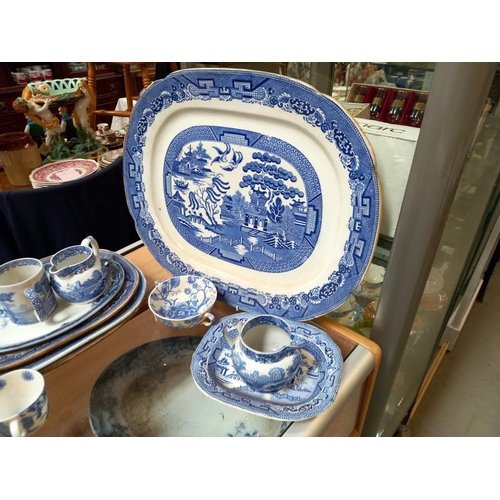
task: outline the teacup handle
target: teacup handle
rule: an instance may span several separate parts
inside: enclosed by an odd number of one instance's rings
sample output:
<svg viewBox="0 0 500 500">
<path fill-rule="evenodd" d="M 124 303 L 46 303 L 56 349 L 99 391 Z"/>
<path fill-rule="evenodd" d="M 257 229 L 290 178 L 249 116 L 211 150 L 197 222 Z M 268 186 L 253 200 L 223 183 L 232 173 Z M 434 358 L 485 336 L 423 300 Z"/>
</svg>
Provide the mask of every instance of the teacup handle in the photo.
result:
<svg viewBox="0 0 500 500">
<path fill-rule="evenodd" d="M 211 326 L 213 323 L 215 318 L 213 314 L 207 312 L 206 314 L 205 312 L 204 318 L 201 322 L 202 325 L 207 326 Z"/>
<path fill-rule="evenodd" d="M 26 296 L 32 304 L 34 311 L 35 315 L 39 322 L 45 322 L 49 317 L 49 313 L 45 308 L 43 303 L 40 299 L 37 292 L 33 288 L 29 288 L 24 291 Z"/>
<path fill-rule="evenodd" d="M 11 436 L 14 437 L 25 437 L 28 435 L 27 434 L 26 430 L 21 430 L 20 424 L 18 420 L 16 419 L 15 419 L 10 422 L 9 427 L 9 431 Z"/>
</svg>

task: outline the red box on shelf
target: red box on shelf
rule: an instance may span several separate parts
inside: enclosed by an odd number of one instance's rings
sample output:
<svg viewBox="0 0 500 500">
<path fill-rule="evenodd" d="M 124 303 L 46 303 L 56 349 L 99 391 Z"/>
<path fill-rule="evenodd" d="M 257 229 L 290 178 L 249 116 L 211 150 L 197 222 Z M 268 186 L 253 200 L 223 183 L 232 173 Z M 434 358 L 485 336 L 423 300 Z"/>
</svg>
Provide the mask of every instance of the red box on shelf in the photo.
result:
<svg viewBox="0 0 500 500">
<path fill-rule="evenodd" d="M 353 83 L 345 101 L 348 102 L 355 102 L 370 103 L 371 114 L 370 119 L 383 122 L 394 124 L 418 127 L 422 116 L 425 111 L 425 102 L 427 98 L 428 92 L 377 85 L 370 85 L 359 83 Z M 404 105 L 401 113 L 398 113 L 396 119 L 392 120 L 390 116 L 391 108 L 395 101 L 399 97 L 405 97 Z M 417 102 L 419 104 L 418 108 L 414 113 L 418 119 L 410 118 L 412 110 Z M 376 114 L 374 112 L 374 107 L 378 104 L 382 105 Z M 376 94 L 380 92 L 386 93 L 383 97 Z M 373 103 L 380 97 L 381 101 Z M 419 102 L 420 98 L 424 102 Z"/>
</svg>

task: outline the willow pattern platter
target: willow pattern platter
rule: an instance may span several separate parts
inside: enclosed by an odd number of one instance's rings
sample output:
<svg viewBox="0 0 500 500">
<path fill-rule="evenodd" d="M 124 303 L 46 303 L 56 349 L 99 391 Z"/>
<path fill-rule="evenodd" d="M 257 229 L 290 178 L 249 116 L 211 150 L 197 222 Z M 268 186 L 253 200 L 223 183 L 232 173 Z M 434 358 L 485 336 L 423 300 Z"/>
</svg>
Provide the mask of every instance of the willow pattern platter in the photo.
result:
<svg viewBox="0 0 500 500">
<path fill-rule="evenodd" d="M 215 282 L 220 299 L 242 310 L 268 313 L 303 320 L 319 316 L 339 306 L 358 285 L 372 257 L 378 232 L 380 207 L 378 182 L 371 150 L 364 136 L 349 114 L 333 100 L 307 85 L 283 76 L 246 70 L 193 69 L 178 71 L 151 85 L 138 100 L 131 116 L 124 154 L 124 175 L 128 205 L 141 238 L 159 263 L 174 274 L 201 274 Z"/>
<path fill-rule="evenodd" d="M 92 390 L 89 405 L 89 420 L 94 434 L 101 437 L 122 436 L 168 436 L 172 437 L 241 436 L 255 437 L 260 436 L 281 436 L 291 423 L 271 420 L 222 405 L 208 397 L 198 390 L 190 374 L 190 365 L 193 354 L 201 339 L 200 337 L 182 336 L 162 339 L 144 344 L 129 351 L 114 361 L 101 373 Z"/>
<path fill-rule="evenodd" d="M 266 416 L 267 418 L 281 420 L 303 420 L 311 418 L 326 410 L 333 402 L 339 389 L 343 365 L 343 359 L 339 348 L 327 334 L 316 327 L 303 322 L 289 321 L 291 331 L 303 341 L 302 357 L 297 374 L 291 383 L 278 391 L 270 392 L 261 392 L 246 385 L 232 365 L 230 349 L 223 330 L 255 315 L 250 313 L 239 313 L 224 318 L 208 330 L 192 357 L 191 370 L 194 381 L 201 391 L 216 400 L 254 414 Z M 234 329 L 229 335 L 237 335 Z"/>
<path fill-rule="evenodd" d="M 56 294 L 57 305 L 54 311 L 46 321 L 25 325 L 14 325 L 4 315 L 0 314 L 0 353 L 3 353 L 32 346 L 55 337 L 80 324 L 107 305 L 116 295 L 122 287 L 125 277 L 124 270 L 120 264 L 112 260 L 104 259 L 107 270 L 107 283 L 101 296 L 91 302 L 83 304 L 69 303 Z M 46 269 L 50 266 L 50 262 L 46 258 L 42 260 Z"/>
</svg>

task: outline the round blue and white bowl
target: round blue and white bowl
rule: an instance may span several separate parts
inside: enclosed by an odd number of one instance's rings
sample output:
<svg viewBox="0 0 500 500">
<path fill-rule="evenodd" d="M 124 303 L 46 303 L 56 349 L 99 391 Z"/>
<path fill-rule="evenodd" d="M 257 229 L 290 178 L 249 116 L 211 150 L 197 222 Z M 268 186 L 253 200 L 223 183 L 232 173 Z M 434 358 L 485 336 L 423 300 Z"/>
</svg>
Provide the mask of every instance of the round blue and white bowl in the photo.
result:
<svg viewBox="0 0 500 500">
<path fill-rule="evenodd" d="M 217 289 L 211 281 L 201 276 L 195 275 L 181 275 L 156 283 L 155 287 L 150 294 L 148 301 L 148 305 L 156 320 L 172 328 L 189 328 L 201 324 L 208 327 L 213 323 L 214 317 L 210 312 L 217 298 Z"/>
</svg>

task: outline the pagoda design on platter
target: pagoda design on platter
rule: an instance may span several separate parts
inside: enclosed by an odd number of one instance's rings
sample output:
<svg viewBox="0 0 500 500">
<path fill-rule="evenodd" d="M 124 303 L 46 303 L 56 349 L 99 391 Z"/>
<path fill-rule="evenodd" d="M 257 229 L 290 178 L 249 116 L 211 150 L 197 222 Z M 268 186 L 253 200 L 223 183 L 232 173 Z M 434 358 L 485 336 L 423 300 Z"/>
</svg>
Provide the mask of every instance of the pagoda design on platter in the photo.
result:
<svg viewBox="0 0 500 500">
<path fill-rule="evenodd" d="M 275 269 L 281 272 L 295 268 L 304 262 L 314 249 L 320 221 L 321 205 L 308 202 L 308 189 L 296 165 L 292 164 L 288 158 L 301 162 L 307 161 L 289 145 L 283 146 L 283 141 L 273 138 L 266 138 L 259 148 L 249 144 L 250 132 L 233 130 L 220 133 L 218 138 L 192 140 L 193 136 L 201 135 L 197 129 L 205 127 L 193 127 L 180 136 L 167 153 L 165 164 L 165 194 L 170 218 L 182 237 L 195 247 L 218 258 L 254 269 L 263 270 Z"/>
</svg>

